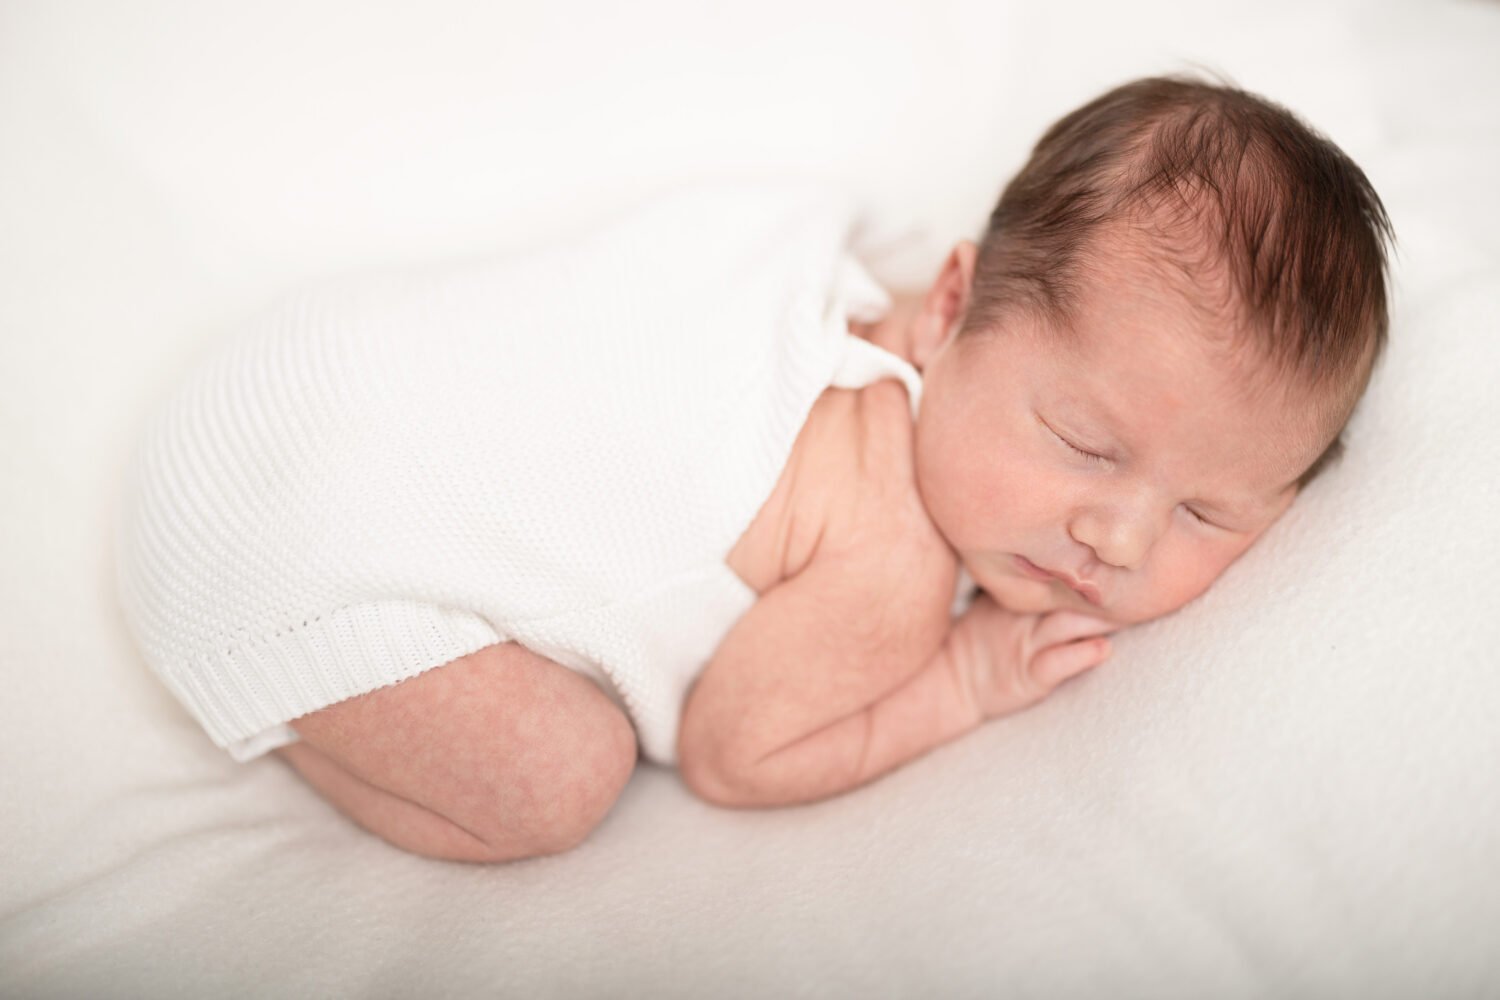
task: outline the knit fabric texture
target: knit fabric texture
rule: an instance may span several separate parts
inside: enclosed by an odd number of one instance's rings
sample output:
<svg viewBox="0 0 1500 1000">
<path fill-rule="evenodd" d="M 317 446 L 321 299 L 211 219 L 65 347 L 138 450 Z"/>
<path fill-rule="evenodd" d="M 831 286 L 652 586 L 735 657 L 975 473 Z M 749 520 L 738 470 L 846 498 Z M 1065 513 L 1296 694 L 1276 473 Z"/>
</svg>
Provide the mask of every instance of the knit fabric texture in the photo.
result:
<svg viewBox="0 0 1500 1000">
<path fill-rule="evenodd" d="M 129 466 L 117 534 L 120 602 L 145 662 L 218 745 L 243 762 L 298 738 L 286 721 L 417 674 L 496 642 L 515 641 L 595 680 L 629 715 L 648 759 L 673 763 L 679 713 L 688 688 L 728 629 L 757 598 L 723 561 L 771 492 L 813 404 L 824 388 L 900 377 L 917 412 L 921 378 L 907 362 L 848 333 L 848 320 L 875 322 L 890 309 L 890 298 L 858 260 L 859 205 L 827 184 L 801 180 L 703 183 L 616 212 L 592 230 L 527 250 L 340 276 L 293 290 L 215 348 L 151 414 Z"/>
</svg>

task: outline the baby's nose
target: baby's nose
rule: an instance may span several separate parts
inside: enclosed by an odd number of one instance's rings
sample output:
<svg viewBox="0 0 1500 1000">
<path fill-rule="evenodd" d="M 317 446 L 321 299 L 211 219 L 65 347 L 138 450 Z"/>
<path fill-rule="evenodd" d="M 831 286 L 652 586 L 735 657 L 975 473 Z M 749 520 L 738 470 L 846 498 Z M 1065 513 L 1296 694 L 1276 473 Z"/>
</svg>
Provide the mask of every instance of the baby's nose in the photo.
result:
<svg viewBox="0 0 1500 1000">
<path fill-rule="evenodd" d="M 1121 569 L 1136 569 L 1141 565 L 1157 539 L 1165 529 L 1165 519 L 1156 515 L 1145 505 L 1117 506 L 1088 508 L 1075 516 L 1069 526 L 1070 535 L 1077 541 L 1090 548 L 1100 562 Z"/>
</svg>

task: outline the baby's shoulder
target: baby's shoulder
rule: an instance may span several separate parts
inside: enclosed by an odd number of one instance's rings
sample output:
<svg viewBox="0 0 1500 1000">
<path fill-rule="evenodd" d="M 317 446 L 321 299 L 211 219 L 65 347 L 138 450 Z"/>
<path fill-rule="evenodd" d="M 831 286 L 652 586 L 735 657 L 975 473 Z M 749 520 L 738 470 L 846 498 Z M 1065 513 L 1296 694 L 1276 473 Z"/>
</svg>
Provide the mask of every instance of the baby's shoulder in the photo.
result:
<svg viewBox="0 0 1500 1000">
<path fill-rule="evenodd" d="M 832 438 L 843 450 L 820 467 L 822 502 L 817 513 L 818 541 L 805 566 L 835 593 L 828 594 L 830 608 L 857 609 L 859 635 L 875 646 L 884 646 L 896 636 L 919 637 L 918 646 L 936 644 L 951 624 L 950 612 L 958 573 L 958 559 L 928 516 L 916 484 L 912 451 L 915 441 L 909 404 L 900 382 L 884 380 L 859 389 L 843 390 L 832 406 L 844 408 L 845 432 Z"/>
<path fill-rule="evenodd" d="M 841 462 L 830 462 L 824 532 L 830 549 L 871 549 L 906 554 L 910 558 L 941 563 L 955 558 L 926 511 L 917 485 L 915 469 L 915 429 L 905 388 L 898 379 L 882 379 L 860 389 L 842 390 L 848 431 L 834 439 L 844 452 Z"/>
<path fill-rule="evenodd" d="M 916 486 L 913 456 L 914 434 L 906 391 L 898 380 L 882 380 L 858 389 L 829 388 L 818 397 L 797 439 L 776 487 L 728 558 L 732 568 L 760 593 L 813 565 L 836 562 L 866 576 L 866 583 L 897 589 L 947 590 L 950 599 L 958 562 L 927 515 Z"/>
<path fill-rule="evenodd" d="M 805 520 L 799 536 L 817 539 L 807 552 L 804 566 L 815 560 L 840 563 L 869 586 L 902 604 L 928 604 L 923 595 L 945 608 L 951 602 L 958 560 L 925 511 L 916 482 L 914 456 L 915 434 L 905 389 L 899 381 L 886 378 L 859 389 L 830 389 L 819 400 L 825 427 L 815 440 L 821 450 L 809 455 L 802 507 L 796 512 Z"/>
</svg>

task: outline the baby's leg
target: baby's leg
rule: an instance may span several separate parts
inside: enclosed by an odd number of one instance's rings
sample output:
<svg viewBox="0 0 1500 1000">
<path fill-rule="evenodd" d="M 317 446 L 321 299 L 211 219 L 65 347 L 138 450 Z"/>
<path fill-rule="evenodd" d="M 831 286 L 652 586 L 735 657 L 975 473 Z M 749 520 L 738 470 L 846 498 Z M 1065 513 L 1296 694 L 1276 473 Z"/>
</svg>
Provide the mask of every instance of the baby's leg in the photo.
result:
<svg viewBox="0 0 1500 1000">
<path fill-rule="evenodd" d="M 591 680 L 513 642 L 494 644 L 409 679 L 336 704 L 292 721 L 302 741 L 277 749 L 309 783 L 357 823 L 396 846 L 425 856 L 464 861 L 502 861 L 562 851 L 578 844 L 609 810 L 634 768 L 637 743 L 628 719 Z"/>
</svg>

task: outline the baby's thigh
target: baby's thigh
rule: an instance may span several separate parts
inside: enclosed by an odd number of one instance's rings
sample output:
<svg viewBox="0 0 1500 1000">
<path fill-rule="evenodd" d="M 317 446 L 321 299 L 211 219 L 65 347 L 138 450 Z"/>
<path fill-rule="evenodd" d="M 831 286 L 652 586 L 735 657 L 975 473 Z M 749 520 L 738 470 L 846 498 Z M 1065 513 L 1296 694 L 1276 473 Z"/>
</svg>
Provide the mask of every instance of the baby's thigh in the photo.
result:
<svg viewBox="0 0 1500 1000">
<path fill-rule="evenodd" d="M 633 770 L 637 752 L 634 732 L 626 716 L 591 680 L 513 642 L 494 644 L 406 680 L 336 704 L 290 722 L 303 741 L 360 780 L 438 814 L 494 847 L 497 857 L 521 857 L 564 850 L 582 840 L 610 808 Z"/>
</svg>

